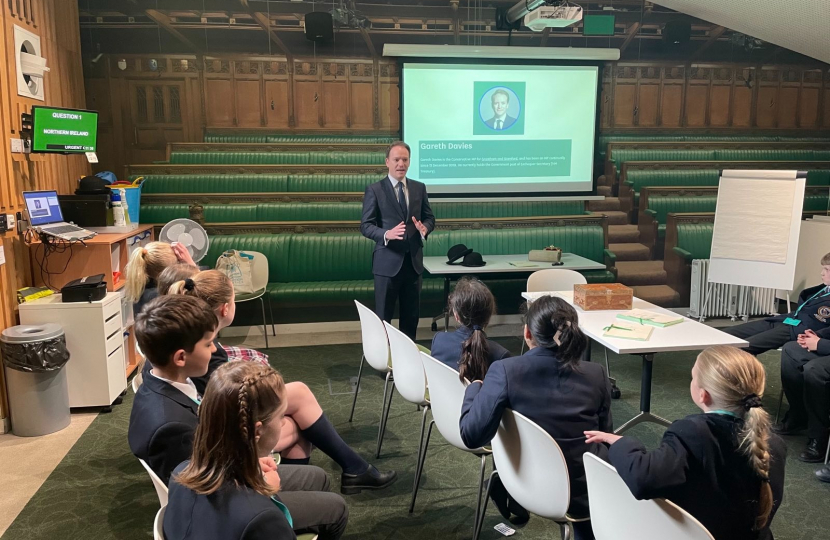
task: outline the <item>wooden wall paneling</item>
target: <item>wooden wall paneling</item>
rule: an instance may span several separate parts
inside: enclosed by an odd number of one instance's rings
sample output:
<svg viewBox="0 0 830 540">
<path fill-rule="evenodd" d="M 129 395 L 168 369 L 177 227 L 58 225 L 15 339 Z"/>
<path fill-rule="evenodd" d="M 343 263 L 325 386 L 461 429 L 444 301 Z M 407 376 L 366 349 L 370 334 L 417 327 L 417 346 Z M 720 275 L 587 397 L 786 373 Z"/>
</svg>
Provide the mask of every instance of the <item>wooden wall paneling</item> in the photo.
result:
<svg viewBox="0 0 830 540">
<path fill-rule="evenodd" d="M 396 131 L 400 129 L 400 94 L 398 65 L 394 63 L 379 63 L 377 66 L 369 66 L 373 71 L 377 84 L 377 105 L 375 109 L 378 127 L 385 130 Z M 377 71 L 374 71 L 374 67 L 377 67 Z"/>
<path fill-rule="evenodd" d="M 206 58 L 204 62 L 205 98 L 206 127 L 232 127 L 234 123 L 234 105 L 232 80 L 230 73 L 230 61 L 226 59 L 220 59 Z"/>
<path fill-rule="evenodd" d="M 320 128 L 320 80 L 318 75 L 319 67 L 318 62 L 296 61 L 294 65 L 294 112 L 295 126 L 301 128 Z"/>
<path fill-rule="evenodd" d="M 711 127 L 729 127 L 732 108 L 732 104 L 734 76 L 734 69 L 730 66 L 713 66 L 710 88 L 707 125 Z"/>
<path fill-rule="evenodd" d="M 752 126 L 754 115 L 753 99 L 755 94 L 753 87 L 747 86 L 754 84 L 749 81 L 756 81 L 753 86 L 757 86 L 756 73 L 755 68 L 743 67 L 736 70 L 736 74 L 732 92 L 731 126 L 737 128 L 746 128 Z"/>
<path fill-rule="evenodd" d="M 600 127 L 603 129 L 611 127 L 611 106 L 610 108 L 613 81 L 612 75 L 613 71 L 613 66 L 609 63 L 604 65 L 601 73 L 600 118 Z"/>
<path fill-rule="evenodd" d="M 239 127 L 259 127 L 263 125 L 262 119 L 264 106 L 262 92 L 262 86 L 260 82 L 262 73 L 262 67 L 260 61 L 246 60 L 233 60 L 234 101 L 235 107 L 235 125 Z"/>
<path fill-rule="evenodd" d="M 781 72 L 779 67 L 762 67 L 759 72 L 759 76 L 756 82 L 758 88 L 756 102 L 756 117 L 755 126 L 762 128 L 772 128 L 777 127 L 777 113 L 779 101 L 779 96 Z"/>
<path fill-rule="evenodd" d="M 321 72 L 323 96 L 323 110 L 324 116 L 323 125 L 328 128 L 344 129 L 349 127 L 349 106 L 350 102 L 349 95 L 349 84 L 347 74 L 348 63 L 339 62 L 323 62 Z"/>
<path fill-rule="evenodd" d="M 374 68 L 373 64 L 352 62 L 348 65 L 349 73 L 350 99 L 349 106 L 349 116 L 351 127 L 369 129 L 377 127 L 379 124 L 377 96 L 380 96 L 376 85 Z"/>
<path fill-rule="evenodd" d="M 686 83 L 686 93 L 685 120 L 684 125 L 688 127 L 703 127 L 707 125 L 712 68 L 699 66 L 693 66 L 689 68 Z"/>
<path fill-rule="evenodd" d="M 4 77 L 0 77 L 0 124 L 6 139 L 20 136 L 20 113 L 31 111 L 32 105 L 45 105 L 78 108 L 87 108 L 81 58 L 77 3 L 67 0 L 26 0 L 26 2 L 3 2 L 0 6 L 0 28 L 4 58 Z M 54 189 L 64 194 L 73 191 L 78 178 L 90 172 L 90 167 L 83 156 L 68 156 L 44 154 L 32 155 L 11 154 L 6 141 L 0 154 L 0 211 L 7 213 L 23 211 L 21 192 L 28 189 Z M 30 285 L 32 281 L 32 262 L 20 236 L 13 232 L 2 232 L 0 236 L 0 243 L 4 248 L 6 263 L 0 267 L 0 330 L 17 324 L 16 289 Z M 50 69 L 44 80 L 44 102 L 17 96 L 13 31 L 15 23 L 40 36 L 42 52 Z M 2 370 L 0 370 L 0 419 L 9 417 Z"/>
<path fill-rule="evenodd" d="M 659 106 L 659 120 L 658 125 L 662 127 L 677 127 L 681 125 L 683 107 L 682 106 L 684 94 L 685 67 L 681 66 L 665 66 L 661 71 Z"/>
<path fill-rule="evenodd" d="M 646 127 L 653 127 L 658 126 L 660 98 L 659 100 L 660 82 L 662 69 L 658 66 L 640 66 L 638 70 L 637 93 L 637 107 L 636 125 Z"/>
<path fill-rule="evenodd" d="M 615 78 L 613 102 L 613 125 L 616 127 L 630 127 L 635 126 L 637 91 L 637 67 L 625 65 L 617 65 L 615 72 Z"/>
<path fill-rule="evenodd" d="M 806 69 L 802 71 L 801 92 L 797 116 L 797 124 L 799 128 L 816 128 L 820 126 L 821 122 L 821 94 L 823 82 L 823 73 L 821 69 Z"/>
<path fill-rule="evenodd" d="M 777 116 L 776 127 L 787 129 L 792 129 L 798 127 L 798 122 L 801 94 L 802 80 L 801 69 L 791 68 L 782 69 L 779 84 Z"/>
<path fill-rule="evenodd" d="M 264 63 L 264 74 L 265 98 L 264 102 L 266 125 L 278 129 L 290 128 L 292 116 L 292 95 L 289 71 L 290 66 L 286 60 L 278 61 L 266 59 Z"/>
</svg>

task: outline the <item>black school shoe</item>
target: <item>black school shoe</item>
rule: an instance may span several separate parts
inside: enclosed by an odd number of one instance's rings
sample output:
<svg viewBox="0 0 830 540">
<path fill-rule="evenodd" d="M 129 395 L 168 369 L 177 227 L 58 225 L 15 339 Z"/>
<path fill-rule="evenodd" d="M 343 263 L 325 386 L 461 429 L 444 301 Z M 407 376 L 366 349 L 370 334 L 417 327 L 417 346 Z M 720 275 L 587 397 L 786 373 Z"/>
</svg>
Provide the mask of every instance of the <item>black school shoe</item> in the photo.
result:
<svg viewBox="0 0 830 540">
<path fill-rule="evenodd" d="M 791 421 L 788 413 L 782 421 L 773 425 L 771 430 L 776 434 L 784 436 L 797 435 L 804 431 L 807 427 L 806 421 L 801 422 Z"/>
<path fill-rule="evenodd" d="M 395 471 L 380 472 L 371 464 L 368 470 L 360 475 L 343 473 L 341 475 L 341 493 L 345 495 L 359 494 L 363 490 L 374 490 L 383 489 L 394 483 L 397 479 L 397 475 Z"/>
<path fill-rule="evenodd" d="M 814 472 L 817 478 L 820 482 L 830 483 L 830 467 L 826 466 Z"/>
<path fill-rule="evenodd" d="M 805 449 L 798 458 L 801 461 L 807 463 L 822 463 L 824 460 L 828 440 L 826 436 L 819 439 L 810 438 Z"/>
</svg>

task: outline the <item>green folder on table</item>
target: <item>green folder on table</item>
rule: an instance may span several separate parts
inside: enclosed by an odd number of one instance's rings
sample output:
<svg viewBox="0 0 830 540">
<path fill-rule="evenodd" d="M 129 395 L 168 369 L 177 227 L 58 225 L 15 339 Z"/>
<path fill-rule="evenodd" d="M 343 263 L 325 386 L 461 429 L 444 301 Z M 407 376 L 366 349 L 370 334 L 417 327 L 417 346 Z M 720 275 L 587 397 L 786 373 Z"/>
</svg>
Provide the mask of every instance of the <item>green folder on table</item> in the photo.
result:
<svg viewBox="0 0 830 540">
<path fill-rule="evenodd" d="M 639 324 L 652 326 L 662 328 L 674 325 L 683 322 L 684 317 L 677 315 L 670 315 L 639 309 L 635 309 L 627 312 L 617 314 L 617 318 L 626 321 L 634 322 Z"/>
<path fill-rule="evenodd" d="M 654 328 L 652 326 L 636 323 L 632 323 L 618 320 L 614 322 L 609 326 L 604 328 L 603 336 L 606 337 L 620 338 L 638 341 L 648 341 Z"/>
</svg>

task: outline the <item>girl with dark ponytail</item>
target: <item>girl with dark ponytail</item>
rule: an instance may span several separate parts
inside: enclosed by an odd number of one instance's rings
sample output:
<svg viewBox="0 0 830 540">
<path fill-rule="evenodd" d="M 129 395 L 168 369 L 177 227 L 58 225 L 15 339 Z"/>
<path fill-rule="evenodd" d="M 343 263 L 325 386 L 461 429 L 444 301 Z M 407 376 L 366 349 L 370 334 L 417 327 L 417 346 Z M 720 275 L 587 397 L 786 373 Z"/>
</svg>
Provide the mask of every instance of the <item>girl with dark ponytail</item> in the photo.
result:
<svg viewBox="0 0 830 540">
<path fill-rule="evenodd" d="M 473 277 L 463 277 L 457 284 L 449 299 L 448 307 L 459 325 L 455 333 L 442 332 L 435 334 L 431 348 L 431 356 L 459 371 L 460 378 L 470 380 L 483 379 L 490 365 L 494 362 L 510 356 L 510 352 L 499 344 L 488 339 L 484 331 L 495 311 L 495 300 L 491 292 L 484 283 Z"/>
<path fill-rule="evenodd" d="M 682 507 L 703 524 L 716 540 L 772 540 L 769 525 L 782 499 L 783 494 L 786 447 L 780 438 L 771 433 L 769 417 L 761 402 L 765 386 L 765 371 L 761 363 L 748 352 L 732 347 L 720 346 L 706 349 L 699 355 L 691 372 L 690 392 L 692 401 L 703 411 L 673 422 L 666 431 L 658 448 L 650 451 L 633 437 L 622 437 L 608 433 L 585 432 L 589 441 L 610 444 L 609 459 L 637 499 L 667 498 Z"/>
<path fill-rule="evenodd" d="M 571 497 L 568 513 L 574 518 L 588 517 L 588 497 L 582 456 L 587 451 L 604 458 L 608 449 L 600 443 L 586 444 L 584 432 L 589 430 L 612 431 L 610 383 L 601 364 L 580 361 L 589 343 L 579 327 L 577 313 L 568 303 L 558 297 L 544 296 L 528 305 L 523 335 L 529 349 L 524 355 L 493 363 L 483 380 L 473 381 L 466 390 L 460 421 L 461 435 L 465 444 L 471 448 L 487 445 L 496 433 L 504 411 L 508 408 L 524 415 L 536 423 L 555 439 L 563 453 L 569 470 Z M 516 513 L 513 523 L 526 519 L 527 512 L 510 499 L 505 503 L 493 498 L 505 519 Z M 590 521 L 573 524 L 575 540 L 593 540 Z"/>
</svg>

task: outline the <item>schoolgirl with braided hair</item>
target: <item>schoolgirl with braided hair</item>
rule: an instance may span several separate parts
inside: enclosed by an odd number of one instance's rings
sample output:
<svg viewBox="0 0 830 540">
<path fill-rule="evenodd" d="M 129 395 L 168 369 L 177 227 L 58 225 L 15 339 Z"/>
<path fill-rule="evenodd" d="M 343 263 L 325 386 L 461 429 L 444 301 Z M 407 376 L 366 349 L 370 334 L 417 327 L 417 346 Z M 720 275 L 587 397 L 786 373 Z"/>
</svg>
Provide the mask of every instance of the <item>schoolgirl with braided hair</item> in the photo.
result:
<svg viewBox="0 0 830 540">
<path fill-rule="evenodd" d="M 769 525 L 782 499 L 786 448 L 781 439 L 771 433 L 769 417 L 761 402 L 765 386 L 765 371 L 760 362 L 749 353 L 733 347 L 720 346 L 706 349 L 698 356 L 691 373 L 690 393 L 693 401 L 703 412 L 673 422 L 666 431 L 658 448 L 650 452 L 634 438 L 586 430 L 587 441 L 610 443 L 609 459 L 637 499 L 666 498 L 679 505 L 700 521 L 717 540 L 741 540 L 772 539 Z"/>
<path fill-rule="evenodd" d="M 341 497 L 332 493 L 311 491 L 306 482 L 298 482 L 303 486 L 297 491 L 285 486 L 294 498 L 281 499 L 278 494 L 283 486 L 279 465 L 270 465 L 267 472 L 262 464 L 270 459 L 272 449 L 279 439 L 283 416 L 287 406 L 285 384 L 280 374 L 271 368 L 257 363 L 233 362 L 222 366 L 212 376 L 200 406 L 198 427 L 195 432 L 190 459 L 177 467 L 172 476 L 163 526 L 165 539 L 197 538 L 207 540 L 287 540 L 296 538 L 295 531 L 318 533 L 321 538 L 338 539 L 345 529 L 348 512 Z M 308 509 L 303 502 L 303 495 L 310 500 L 322 498 L 329 501 L 329 505 L 317 503 L 321 510 L 315 521 L 323 526 L 306 526 Z"/>
</svg>

